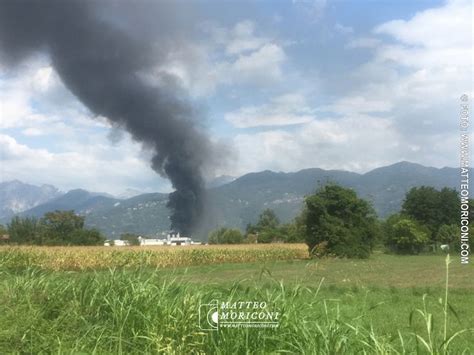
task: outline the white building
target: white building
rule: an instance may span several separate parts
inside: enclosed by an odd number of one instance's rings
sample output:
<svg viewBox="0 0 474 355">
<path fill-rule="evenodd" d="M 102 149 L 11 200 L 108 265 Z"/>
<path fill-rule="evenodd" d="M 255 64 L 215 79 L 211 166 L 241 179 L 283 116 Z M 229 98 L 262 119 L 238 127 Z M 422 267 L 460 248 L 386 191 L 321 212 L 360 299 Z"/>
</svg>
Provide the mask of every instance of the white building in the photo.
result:
<svg viewBox="0 0 474 355">
<path fill-rule="evenodd" d="M 139 235 L 138 239 L 140 246 L 160 246 L 164 245 L 177 246 L 184 245 L 201 244 L 193 242 L 191 238 L 187 237 L 183 237 L 178 233 L 170 231 L 166 234 L 166 238 L 159 239 L 157 238 L 144 238 Z M 121 240 L 114 240 L 112 241 L 107 241 L 103 244 L 106 246 L 112 246 L 110 245 L 119 246 L 126 246 L 130 245 L 129 241 Z M 165 234 L 163 232 L 163 237 Z"/>
<path fill-rule="evenodd" d="M 162 245 L 166 245 L 166 240 L 164 239 L 155 239 L 149 238 L 151 239 L 139 237 L 138 238 L 141 247 L 142 246 L 151 246 Z"/>
<path fill-rule="evenodd" d="M 104 246 L 112 246 L 110 245 L 117 246 L 127 246 L 129 245 L 129 241 L 123 240 L 108 240 L 104 242 Z"/>
</svg>

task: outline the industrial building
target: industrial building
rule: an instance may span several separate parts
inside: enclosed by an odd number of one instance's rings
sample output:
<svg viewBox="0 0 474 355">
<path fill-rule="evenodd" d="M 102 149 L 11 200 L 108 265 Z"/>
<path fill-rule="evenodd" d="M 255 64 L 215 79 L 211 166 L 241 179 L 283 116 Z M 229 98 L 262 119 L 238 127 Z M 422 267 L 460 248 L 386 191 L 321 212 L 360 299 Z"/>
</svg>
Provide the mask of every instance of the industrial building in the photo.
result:
<svg viewBox="0 0 474 355">
<path fill-rule="evenodd" d="M 163 246 L 167 245 L 172 246 L 183 246 L 197 244 L 202 244 L 198 242 L 194 242 L 190 237 L 185 237 L 181 236 L 179 232 L 170 231 L 166 233 L 166 237 L 164 238 L 145 238 L 141 236 L 138 237 L 139 245 L 142 246 Z M 126 240 L 114 240 L 112 241 L 107 241 L 103 244 L 106 246 L 129 246 L 130 242 Z M 162 233 L 164 237 L 165 233 Z"/>
</svg>

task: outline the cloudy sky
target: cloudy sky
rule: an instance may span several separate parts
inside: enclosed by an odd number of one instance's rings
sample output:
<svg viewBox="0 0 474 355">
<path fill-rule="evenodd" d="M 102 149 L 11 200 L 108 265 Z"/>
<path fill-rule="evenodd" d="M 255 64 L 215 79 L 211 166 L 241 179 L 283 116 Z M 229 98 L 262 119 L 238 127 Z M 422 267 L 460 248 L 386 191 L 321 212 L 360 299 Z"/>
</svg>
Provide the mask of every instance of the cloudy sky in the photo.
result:
<svg viewBox="0 0 474 355">
<path fill-rule="evenodd" d="M 146 73 L 151 79 L 157 73 L 168 73 L 177 77 L 205 118 L 203 123 L 213 140 L 228 145 L 227 158 L 207 175 L 239 175 L 259 170 L 292 171 L 313 167 L 364 172 L 373 168 L 405 160 L 438 167 L 458 165 L 458 118 L 460 94 L 472 94 L 472 8 L 470 0 L 436 1 L 367 0 L 363 1 L 312 0 L 207 2 L 181 2 L 174 13 L 186 25 L 174 47 L 153 71 Z M 39 54 L 12 70 L 0 64 L 0 181 L 16 179 L 35 184 L 50 183 L 64 190 L 78 187 L 117 194 L 127 189 L 146 191 L 170 191 L 170 184 L 149 167 L 150 153 L 118 127 L 112 127 L 104 117 L 95 117 L 65 88 L 46 56 Z M 132 20 L 142 23 L 138 10 Z M 147 14 L 143 22 L 153 19 L 153 14 Z"/>
</svg>

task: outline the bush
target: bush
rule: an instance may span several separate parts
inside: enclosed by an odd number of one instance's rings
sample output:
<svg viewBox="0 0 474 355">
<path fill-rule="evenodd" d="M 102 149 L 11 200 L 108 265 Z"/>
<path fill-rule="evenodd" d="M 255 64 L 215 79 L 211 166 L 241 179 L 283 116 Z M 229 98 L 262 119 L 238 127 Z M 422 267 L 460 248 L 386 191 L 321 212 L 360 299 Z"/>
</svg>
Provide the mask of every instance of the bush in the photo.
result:
<svg viewBox="0 0 474 355">
<path fill-rule="evenodd" d="M 455 242 L 458 238 L 460 234 L 460 229 L 458 225 L 453 224 L 451 225 L 442 225 L 439 229 L 436 236 L 436 239 L 439 243 L 444 244 L 451 244 Z"/>
<path fill-rule="evenodd" d="M 306 244 L 308 245 L 311 254 L 315 255 L 315 247 L 326 241 L 324 250 L 328 254 L 345 257 L 365 258 L 369 256 L 373 248 L 377 235 L 375 212 L 368 202 L 358 198 L 355 191 L 332 184 L 322 188 L 314 194 L 306 198 L 302 218 L 304 226 Z"/>
<path fill-rule="evenodd" d="M 70 243 L 73 245 L 89 246 L 94 245 L 101 245 L 104 243 L 105 239 L 97 229 L 80 229 L 75 231 L 71 234 Z"/>
<path fill-rule="evenodd" d="M 421 225 L 417 222 L 408 218 L 398 215 L 396 215 L 387 221 L 388 224 L 386 228 L 387 236 L 386 244 L 391 250 L 401 254 L 418 254 L 429 242 L 430 231 L 428 228 Z"/>
<path fill-rule="evenodd" d="M 259 216 L 257 223 L 253 225 L 249 223 L 246 227 L 246 236 L 257 236 L 258 243 L 284 242 L 289 243 L 297 243 L 304 242 L 304 225 L 302 219 L 297 217 L 292 223 L 280 224 L 280 222 L 274 211 L 270 209 L 265 209 Z"/>
<path fill-rule="evenodd" d="M 209 235 L 208 240 L 209 244 L 239 244 L 243 243 L 244 239 L 243 235 L 239 230 L 235 229 L 224 228 L 220 228 Z"/>
<path fill-rule="evenodd" d="M 451 225 L 442 225 L 439 229 L 436 236 L 436 241 L 441 244 L 448 244 L 450 247 L 455 248 L 459 246 L 460 244 L 460 227 L 457 225 L 453 224 Z"/>
</svg>

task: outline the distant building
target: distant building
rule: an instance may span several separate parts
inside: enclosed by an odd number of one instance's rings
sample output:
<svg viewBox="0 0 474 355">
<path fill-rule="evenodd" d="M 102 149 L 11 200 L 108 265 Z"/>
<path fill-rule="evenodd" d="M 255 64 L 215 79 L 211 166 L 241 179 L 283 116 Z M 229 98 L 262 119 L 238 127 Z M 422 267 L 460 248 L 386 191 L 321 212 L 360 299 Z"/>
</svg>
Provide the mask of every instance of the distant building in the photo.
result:
<svg viewBox="0 0 474 355">
<path fill-rule="evenodd" d="M 167 237 L 161 239 L 157 238 L 144 238 L 140 236 L 138 237 L 139 245 L 142 246 L 162 246 L 166 245 L 173 246 L 182 246 L 200 244 L 202 244 L 198 242 L 194 242 L 191 237 L 182 237 L 179 232 L 170 231 L 166 233 L 162 233 L 162 235 Z M 106 241 L 103 246 L 126 246 L 130 245 L 129 241 L 121 240 L 114 240 L 110 241 Z"/>
<path fill-rule="evenodd" d="M 130 242 L 125 240 L 108 240 L 104 242 L 104 246 L 129 246 L 130 244 Z"/>
<path fill-rule="evenodd" d="M 141 246 L 147 246 L 160 245 L 164 245 L 166 244 L 166 240 L 164 239 L 156 239 L 148 238 L 138 237 L 140 245 Z"/>
</svg>

